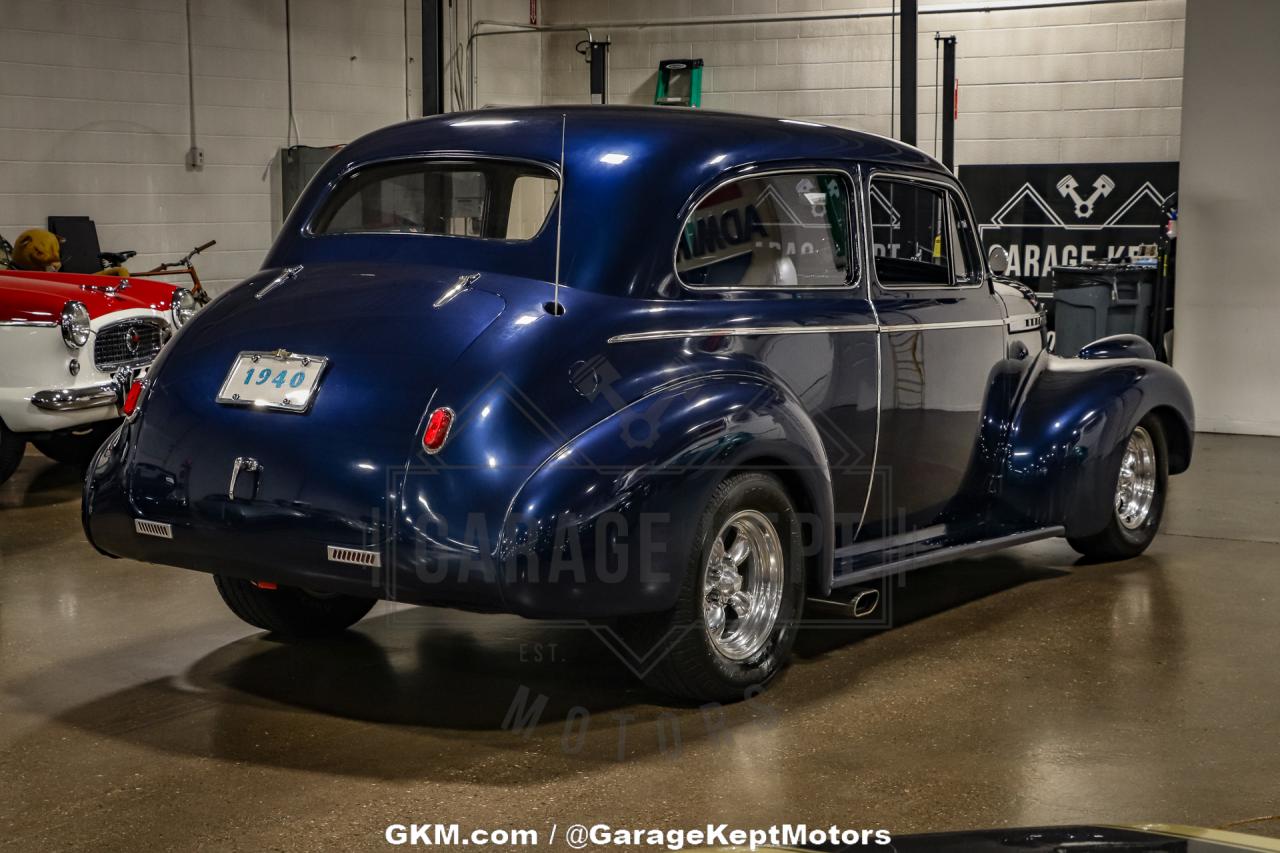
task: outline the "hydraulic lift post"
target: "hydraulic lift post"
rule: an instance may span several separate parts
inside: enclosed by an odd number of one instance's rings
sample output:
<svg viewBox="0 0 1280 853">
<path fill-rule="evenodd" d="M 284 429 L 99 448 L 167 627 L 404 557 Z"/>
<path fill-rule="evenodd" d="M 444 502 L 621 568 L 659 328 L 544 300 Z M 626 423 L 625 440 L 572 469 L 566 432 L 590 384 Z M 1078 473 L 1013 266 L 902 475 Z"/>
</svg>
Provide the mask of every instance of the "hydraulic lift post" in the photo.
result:
<svg viewBox="0 0 1280 853">
<path fill-rule="evenodd" d="M 902 0 L 900 19 L 901 30 L 900 37 L 901 53 L 899 71 L 900 101 L 901 108 L 900 139 L 910 145 L 917 145 L 917 44 L 918 22 L 918 0 Z"/>
<path fill-rule="evenodd" d="M 955 126 L 957 106 L 956 55 L 957 40 L 955 36 L 934 37 L 942 43 L 943 50 L 942 73 L 942 88 L 937 94 L 938 103 L 934 106 L 941 112 L 942 141 L 941 146 L 941 161 L 946 168 L 954 173 L 955 167 Z"/>
<path fill-rule="evenodd" d="M 591 104 L 607 104 L 608 66 L 608 54 L 610 43 L 607 39 L 603 41 L 588 41 L 587 61 L 590 67 L 590 82 Z"/>
</svg>

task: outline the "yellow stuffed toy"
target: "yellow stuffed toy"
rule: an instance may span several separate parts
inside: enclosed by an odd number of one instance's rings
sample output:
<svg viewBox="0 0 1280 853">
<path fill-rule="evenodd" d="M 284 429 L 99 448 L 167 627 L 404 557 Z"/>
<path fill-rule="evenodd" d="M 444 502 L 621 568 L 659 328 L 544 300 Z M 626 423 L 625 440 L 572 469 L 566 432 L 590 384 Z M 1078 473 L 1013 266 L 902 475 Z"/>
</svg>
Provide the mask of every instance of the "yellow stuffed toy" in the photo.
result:
<svg viewBox="0 0 1280 853">
<path fill-rule="evenodd" d="M 62 239 L 45 229 L 33 228 L 21 233 L 14 244 L 11 257 L 14 267 L 21 270 L 55 272 L 60 270 L 62 265 L 60 256 Z M 127 276 L 129 271 L 123 266 L 115 266 L 96 273 L 100 275 Z"/>
<path fill-rule="evenodd" d="M 61 269 L 60 249 L 62 240 L 47 230 L 36 228 L 22 232 L 13 245 L 12 260 L 14 267 L 21 270 L 55 272 Z"/>
</svg>

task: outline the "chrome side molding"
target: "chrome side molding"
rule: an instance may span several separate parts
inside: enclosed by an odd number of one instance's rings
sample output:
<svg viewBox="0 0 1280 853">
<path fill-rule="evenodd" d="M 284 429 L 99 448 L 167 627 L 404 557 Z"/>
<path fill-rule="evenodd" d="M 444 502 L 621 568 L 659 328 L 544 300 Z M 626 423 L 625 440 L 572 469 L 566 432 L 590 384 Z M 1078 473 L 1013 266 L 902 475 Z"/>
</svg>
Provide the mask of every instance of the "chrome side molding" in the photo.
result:
<svg viewBox="0 0 1280 853">
<path fill-rule="evenodd" d="M 608 339 L 609 344 L 677 338 L 719 336 L 744 336 L 767 335 L 847 333 L 856 332 L 878 332 L 878 326 L 874 324 L 848 324 L 838 325 L 770 326 L 659 330 L 627 333 L 616 335 Z"/>
</svg>

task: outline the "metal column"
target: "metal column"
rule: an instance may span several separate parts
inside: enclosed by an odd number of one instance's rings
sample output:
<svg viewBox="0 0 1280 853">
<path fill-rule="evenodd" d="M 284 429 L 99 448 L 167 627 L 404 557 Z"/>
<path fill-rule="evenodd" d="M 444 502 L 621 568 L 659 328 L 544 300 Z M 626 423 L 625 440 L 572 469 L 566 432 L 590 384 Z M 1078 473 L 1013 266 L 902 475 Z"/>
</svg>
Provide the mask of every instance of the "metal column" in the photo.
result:
<svg viewBox="0 0 1280 853">
<path fill-rule="evenodd" d="M 941 111 L 941 127 L 942 131 L 941 158 L 943 164 L 954 173 L 955 163 L 955 125 L 958 102 L 958 93 L 956 75 L 956 54 L 957 40 L 955 36 L 941 37 L 943 49 L 942 74 L 942 88 L 937 94 L 939 102 L 936 107 Z"/>
<path fill-rule="evenodd" d="M 444 57 L 443 36 L 443 7 L 445 0 L 421 0 L 421 44 L 420 59 L 422 70 L 422 115 L 427 116 L 445 112 L 443 61 Z"/>
<path fill-rule="evenodd" d="M 902 0 L 900 19 L 901 32 L 900 37 L 901 48 L 899 82 L 900 88 L 901 122 L 901 140 L 911 145 L 917 145 L 917 43 L 918 21 L 918 0 Z"/>
<path fill-rule="evenodd" d="M 587 59 L 590 66 L 590 82 L 591 104 L 607 104 L 608 66 L 608 56 L 610 41 L 588 41 L 589 49 Z"/>
</svg>

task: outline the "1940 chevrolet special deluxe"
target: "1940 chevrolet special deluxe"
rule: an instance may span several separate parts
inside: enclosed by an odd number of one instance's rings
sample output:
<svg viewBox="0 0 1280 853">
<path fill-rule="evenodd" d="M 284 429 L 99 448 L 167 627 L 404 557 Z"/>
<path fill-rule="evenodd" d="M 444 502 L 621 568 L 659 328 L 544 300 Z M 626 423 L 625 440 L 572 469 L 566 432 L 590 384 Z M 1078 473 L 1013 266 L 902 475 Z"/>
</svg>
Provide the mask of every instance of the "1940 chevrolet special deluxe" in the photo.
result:
<svg viewBox="0 0 1280 853">
<path fill-rule="evenodd" d="M 950 173 L 921 151 L 885 138 L 798 121 L 690 111 L 602 107 L 505 109 L 434 117 L 379 130 L 343 148 L 312 180 L 258 272 L 186 324 L 127 398 L 128 419 L 99 453 L 86 481 L 83 517 L 89 539 L 104 553 L 210 572 L 229 607 L 250 624 L 288 636 L 343 631 L 380 599 L 546 618 L 610 620 L 661 689 L 697 699 L 738 697 L 785 666 L 807 600 L 849 605 L 873 578 L 1036 539 L 1063 536 L 1081 553 L 1104 560 L 1135 556 L 1150 544 L 1162 515 L 1167 477 L 1189 466 L 1193 411 L 1185 384 L 1136 336 L 1103 339 L 1068 360 L 1046 352 L 1039 308 L 1028 290 L 998 279 L 1000 248 L 984 258 L 965 192 Z"/>
</svg>

